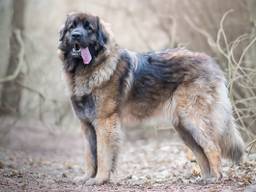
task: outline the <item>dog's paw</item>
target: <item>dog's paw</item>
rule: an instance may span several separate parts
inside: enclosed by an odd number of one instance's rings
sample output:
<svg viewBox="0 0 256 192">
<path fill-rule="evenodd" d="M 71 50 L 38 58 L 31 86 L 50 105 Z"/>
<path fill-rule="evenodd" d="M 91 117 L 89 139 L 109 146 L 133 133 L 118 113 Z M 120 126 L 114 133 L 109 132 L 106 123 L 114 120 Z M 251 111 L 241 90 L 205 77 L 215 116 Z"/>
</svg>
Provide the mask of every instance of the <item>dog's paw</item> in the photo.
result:
<svg viewBox="0 0 256 192">
<path fill-rule="evenodd" d="M 201 178 L 197 180 L 197 183 L 202 185 L 215 184 L 220 182 L 221 178 L 222 177 L 208 177 L 206 178 Z"/>
<path fill-rule="evenodd" d="M 201 178 L 197 180 L 196 183 L 200 185 L 206 185 L 215 183 L 216 179 L 214 178 Z"/>
<path fill-rule="evenodd" d="M 86 175 L 75 177 L 73 180 L 73 182 L 76 184 L 83 184 L 88 180 L 92 177 L 91 176 L 87 174 L 84 174 Z"/>
<path fill-rule="evenodd" d="M 101 185 L 106 183 L 110 180 L 107 178 L 99 178 L 95 177 L 97 178 L 91 178 L 88 180 L 87 181 L 85 184 L 86 185 Z"/>
</svg>

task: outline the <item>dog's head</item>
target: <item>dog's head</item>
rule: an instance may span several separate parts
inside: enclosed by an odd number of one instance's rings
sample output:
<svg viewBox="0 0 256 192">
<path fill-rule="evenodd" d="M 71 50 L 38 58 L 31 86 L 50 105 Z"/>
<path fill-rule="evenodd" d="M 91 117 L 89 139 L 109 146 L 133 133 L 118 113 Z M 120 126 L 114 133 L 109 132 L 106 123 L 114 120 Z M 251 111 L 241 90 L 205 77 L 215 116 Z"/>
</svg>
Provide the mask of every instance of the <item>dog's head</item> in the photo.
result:
<svg viewBox="0 0 256 192">
<path fill-rule="evenodd" d="M 85 65 L 93 64 L 95 59 L 101 52 L 105 50 L 108 39 L 108 35 L 104 27 L 99 18 L 100 17 L 90 15 L 85 13 L 75 12 L 77 13 L 72 13 L 68 15 L 64 25 L 63 26 L 60 31 L 59 46 L 59 50 L 61 50 L 62 55 L 62 59 L 70 60 L 74 63 L 81 63 Z"/>
</svg>

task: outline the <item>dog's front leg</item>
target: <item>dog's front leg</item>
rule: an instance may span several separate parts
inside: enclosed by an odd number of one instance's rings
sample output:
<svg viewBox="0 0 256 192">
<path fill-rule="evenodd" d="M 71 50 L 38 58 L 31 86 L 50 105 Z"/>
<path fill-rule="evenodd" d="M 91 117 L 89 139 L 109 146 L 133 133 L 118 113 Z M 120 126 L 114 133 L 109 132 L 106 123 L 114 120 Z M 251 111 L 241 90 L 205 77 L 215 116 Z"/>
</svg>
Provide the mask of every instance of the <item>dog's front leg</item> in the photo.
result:
<svg viewBox="0 0 256 192">
<path fill-rule="evenodd" d="M 84 175 L 80 177 L 77 177 L 73 180 L 77 183 L 81 183 L 80 182 L 84 183 L 85 182 L 89 179 L 95 176 L 97 168 L 97 157 L 96 153 L 97 149 L 96 148 L 97 146 L 96 141 L 96 137 L 95 128 L 89 123 L 81 120 L 81 128 L 83 133 L 84 147 L 85 166 L 84 167 Z"/>
<path fill-rule="evenodd" d="M 89 179 L 86 183 L 88 185 L 100 185 L 109 181 L 111 172 L 114 168 L 116 159 L 118 154 L 121 138 L 121 127 L 119 115 L 115 113 L 110 116 L 106 118 L 99 118 L 97 121 L 96 129 L 97 143 L 97 173 L 95 178 L 93 178 Z"/>
</svg>

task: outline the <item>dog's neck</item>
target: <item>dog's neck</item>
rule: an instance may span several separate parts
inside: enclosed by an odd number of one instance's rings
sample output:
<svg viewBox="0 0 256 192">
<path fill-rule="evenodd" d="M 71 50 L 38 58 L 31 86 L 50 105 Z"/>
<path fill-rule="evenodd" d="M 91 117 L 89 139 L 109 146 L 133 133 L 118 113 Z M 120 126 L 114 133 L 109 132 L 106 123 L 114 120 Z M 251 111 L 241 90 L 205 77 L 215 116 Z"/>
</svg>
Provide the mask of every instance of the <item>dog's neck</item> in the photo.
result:
<svg viewBox="0 0 256 192">
<path fill-rule="evenodd" d="M 69 77 L 69 82 L 71 90 L 74 95 L 79 97 L 82 96 L 87 95 L 93 92 L 93 90 L 102 86 L 102 85 L 110 80 L 116 69 L 118 60 L 119 58 L 119 50 L 120 50 L 116 43 L 115 44 L 113 40 L 107 44 L 104 51 L 98 55 L 93 64 L 95 67 L 81 69 L 76 71 L 72 74 L 66 73 Z"/>
</svg>

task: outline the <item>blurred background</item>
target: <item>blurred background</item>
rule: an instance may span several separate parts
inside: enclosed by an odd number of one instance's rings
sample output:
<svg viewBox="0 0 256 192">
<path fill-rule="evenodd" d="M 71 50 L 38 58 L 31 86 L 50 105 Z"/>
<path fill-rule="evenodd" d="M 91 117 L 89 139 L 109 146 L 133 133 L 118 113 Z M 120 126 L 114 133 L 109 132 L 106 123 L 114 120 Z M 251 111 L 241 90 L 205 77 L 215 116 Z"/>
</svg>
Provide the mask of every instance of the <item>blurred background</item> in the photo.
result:
<svg viewBox="0 0 256 192">
<path fill-rule="evenodd" d="M 67 87 L 63 75 L 61 62 L 57 56 L 58 32 L 68 13 L 74 11 L 84 11 L 99 16 L 110 25 L 118 44 L 122 47 L 141 52 L 168 48 L 185 47 L 194 51 L 205 52 L 213 57 L 221 66 L 225 73 L 230 96 L 234 111 L 234 115 L 240 131 L 247 144 L 246 162 L 237 166 L 231 166 L 224 162 L 223 169 L 223 182 L 203 188 L 196 184 L 200 175 L 200 170 L 195 160 L 180 141 L 170 125 L 165 123 L 158 124 L 159 119 L 153 119 L 146 124 L 127 128 L 127 140 L 121 154 L 117 174 L 113 176 L 114 184 L 107 185 L 97 188 L 85 188 L 89 191 L 162 191 L 199 191 L 244 191 L 245 187 L 254 184 L 254 188 L 249 191 L 256 191 L 256 152 L 256 84 L 256 0 L 194 0 L 71 0 L 0 0 L 0 177 L 0 191 L 81 191 L 81 189 L 76 190 L 72 180 L 83 173 L 83 141 L 79 133 L 79 126 L 78 121 L 74 116 L 71 109 Z"/>
<path fill-rule="evenodd" d="M 219 0 L 211 1 L 199 0 L 195 1 L 185 0 L 100 0 L 43 0 L 0 0 L 0 7 L 0 119 L 0 141 L 8 140 L 8 133 L 17 126 L 31 127 L 42 126 L 47 131 L 52 132 L 62 130 L 68 131 L 78 130 L 78 122 L 72 113 L 69 101 L 68 93 L 62 73 L 62 65 L 56 54 L 58 43 L 58 30 L 63 23 L 67 14 L 72 11 L 85 11 L 99 16 L 106 22 L 110 23 L 117 42 L 123 47 L 136 51 L 146 51 L 177 47 L 185 47 L 194 51 L 205 52 L 216 59 L 226 74 L 231 99 L 234 106 L 234 113 L 240 130 L 247 141 L 253 141 L 256 133 L 256 48 L 256 0 Z M 153 128 L 154 132 L 171 129 L 170 125 L 162 125 Z M 146 133 L 152 126 L 147 129 L 143 129 Z"/>
</svg>

